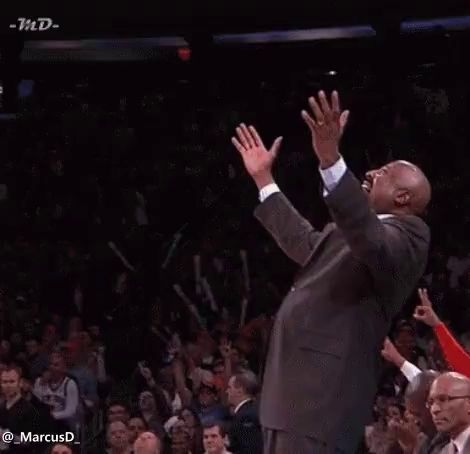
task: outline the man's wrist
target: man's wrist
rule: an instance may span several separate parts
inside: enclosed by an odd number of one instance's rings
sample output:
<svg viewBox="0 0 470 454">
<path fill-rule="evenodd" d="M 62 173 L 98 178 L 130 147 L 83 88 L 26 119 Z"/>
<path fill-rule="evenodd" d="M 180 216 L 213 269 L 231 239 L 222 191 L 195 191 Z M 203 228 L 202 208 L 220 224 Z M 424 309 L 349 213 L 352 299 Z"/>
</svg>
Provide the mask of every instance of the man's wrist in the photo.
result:
<svg viewBox="0 0 470 454">
<path fill-rule="evenodd" d="M 256 176 L 253 176 L 253 179 L 258 189 L 259 190 L 260 190 L 266 186 L 274 183 L 274 179 L 271 173 L 268 173 L 260 175 Z"/>
<path fill-rule="evenodd" d="M 333 166 L 341 157 L 341 156 L 337 148 L 336 150 L 335 150 L 324 157 L 320 158 L 319 161 L 320 169 L 324 170 L 329 168 Z"/>
</svg>

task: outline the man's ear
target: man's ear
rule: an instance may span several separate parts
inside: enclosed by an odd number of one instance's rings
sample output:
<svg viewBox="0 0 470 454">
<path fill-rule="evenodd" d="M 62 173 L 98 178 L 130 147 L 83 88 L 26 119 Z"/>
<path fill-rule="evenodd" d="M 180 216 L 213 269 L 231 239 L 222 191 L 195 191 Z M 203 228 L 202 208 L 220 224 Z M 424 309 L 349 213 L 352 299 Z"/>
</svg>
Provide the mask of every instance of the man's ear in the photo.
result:
<svg viewBox="0 0 470 454">
<path fill-rule="evenodd" d="M 405 189 L 401 189 L 397 191 L 395 195 L 394 200 L 396 206 L 402 207 L 406 206 L 410 204 L 411 196 L 410 192 Z"/>
</svg>

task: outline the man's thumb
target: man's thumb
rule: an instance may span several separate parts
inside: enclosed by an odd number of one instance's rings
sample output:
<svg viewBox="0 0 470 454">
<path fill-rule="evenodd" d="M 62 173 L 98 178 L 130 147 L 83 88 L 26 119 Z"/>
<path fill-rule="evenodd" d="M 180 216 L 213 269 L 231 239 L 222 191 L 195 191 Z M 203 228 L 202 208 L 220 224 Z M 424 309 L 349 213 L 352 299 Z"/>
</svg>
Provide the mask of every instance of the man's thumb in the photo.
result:
<svg viewBox="0 0 470 454">
<path fill-rule="evenodd" d="M 347 110 L 343 112 L 342 112 L 340 116 L 340 127 L 342 133 L 347 124 L 350 113 L 351 112 Z"/>
<path fill-rule="evenodd" d="M 282 135 L 281 137 L 276 138 L 270 150 L 271 153 L 276 157 L 279 151 L 283 139 Z"/>
</svg>

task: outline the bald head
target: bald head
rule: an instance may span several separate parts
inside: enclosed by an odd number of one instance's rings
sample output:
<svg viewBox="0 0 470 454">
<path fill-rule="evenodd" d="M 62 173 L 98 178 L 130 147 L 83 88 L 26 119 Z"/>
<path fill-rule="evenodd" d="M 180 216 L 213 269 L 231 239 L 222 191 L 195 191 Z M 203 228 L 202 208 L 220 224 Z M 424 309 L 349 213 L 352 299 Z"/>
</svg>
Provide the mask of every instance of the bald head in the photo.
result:
<svg viewBox="0 0 470 454">
<path fill-rule="evenodd" d="M 432 383 L 428 401 L 434 423 L 438 431 L 449 434 L 453 439 L 463 431 L 470 427 L 470 379 L 464 375 L 453 372 L 449 372 L 441 375 Z"/>
<path fill-rule="evenodd" d="M 431 186 L 427 178 L 419 167 L 409 162 L 400 160 L 391 162 L 378 169 L 372 170 L 366 174 L 366 179 L 362 186 L 368 195 L 371 206 L 378 214 L 407 214 L 422 215 L 430 201 L 431 197 Z"/>
<path fill-rule="evenodd" d="M 392 162 L 396 184 L 398 189 L 408 190 L 410 194 L 409 206 L 413 214 L 423 214 L 431 198 L 431 186 L 428 179 L 419 167 L 409 162 L 400 160 Z"/>
</svg>

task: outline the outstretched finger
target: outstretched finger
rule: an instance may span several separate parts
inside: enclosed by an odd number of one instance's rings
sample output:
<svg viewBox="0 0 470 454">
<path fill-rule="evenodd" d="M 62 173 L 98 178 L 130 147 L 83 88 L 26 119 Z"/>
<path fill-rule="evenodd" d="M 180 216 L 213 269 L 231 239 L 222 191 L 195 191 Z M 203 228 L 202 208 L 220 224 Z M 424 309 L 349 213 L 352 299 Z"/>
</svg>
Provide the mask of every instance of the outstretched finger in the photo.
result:
<svg viewBox="0 0 470 454">
<path fill-rule="evenodd" d="M 327 120 L 332 120 L 333 118 L 333 113 L 329 104 L 328 100 L 324 91 L 320 91 L 319 94 L 319 98 L 321 107 L 324 115 Z"/>
<path fill-rule="evenodd" d="M 316 124 L 312 117 L 304 110 L 302 110 L 301 115 L 301 116 L 309 128 L 312 133 L 314 132 L 316 125 Z"/>
<path fill-rule="evenodd" d="M 243 155 L 245 154 L 247 150 L 246 149 L 237 139 L 238 138 L 232 137 L 231 141 L 232 143 L 239 152 Z"/>
<path fill-rule="evenodd" d="M 275 159 L 276 158 L 280 148 L 281 144 L 283 138 L 281 137 L 277 137 L 274 142 L 270 149 L 270 154 L 271 152 Z"/>
<path fill-rule="evenodd" d="M 254 147 L 255 145 L 255 141 L 247 127 L 243 122 L 241 125 L 241 129 L 243 134 L 249 145 L 249 147 Z"/>
<path fill-rule="evenodd" d="M 315 98 L 313 96 L 309 98 L 309 104 L 314 114 L 316 123 L 321 126 L 325 121 L 325 117 L 320 107 Z"/>
<path fill-rule="evenodd" d="M 237 135 L 238 137 L 238 141 L 242 144 L 245 149 L 246 149 L 250 148 L 249 143 L 242 129 L 241 124 L 240 126 L 236 128 Z"/>
<path fill-rule="evenodd" d="M 339 96 L 337 91 L 336 90 L 332 92 L 331 98 L 332 110 L 335 116 L 339 117 L 340 113 L 341 113 Z"/>
<path fill-rule="evenodd" d="M 264 144 L 262 140 L 254 126 L 249 126 L 249 131 L 250 131 L 253 138 L 256 146 L 265 148 L 264 147 Z"/>
<path fill-rule="evenodd" d="M 430 301 L 428 296 L 427 289 L 426 289 L 423 288 L 418 290 L 419 295 L 422 305 L 426 307 L 432 307 L 431 301 Z"/>
</svg>

